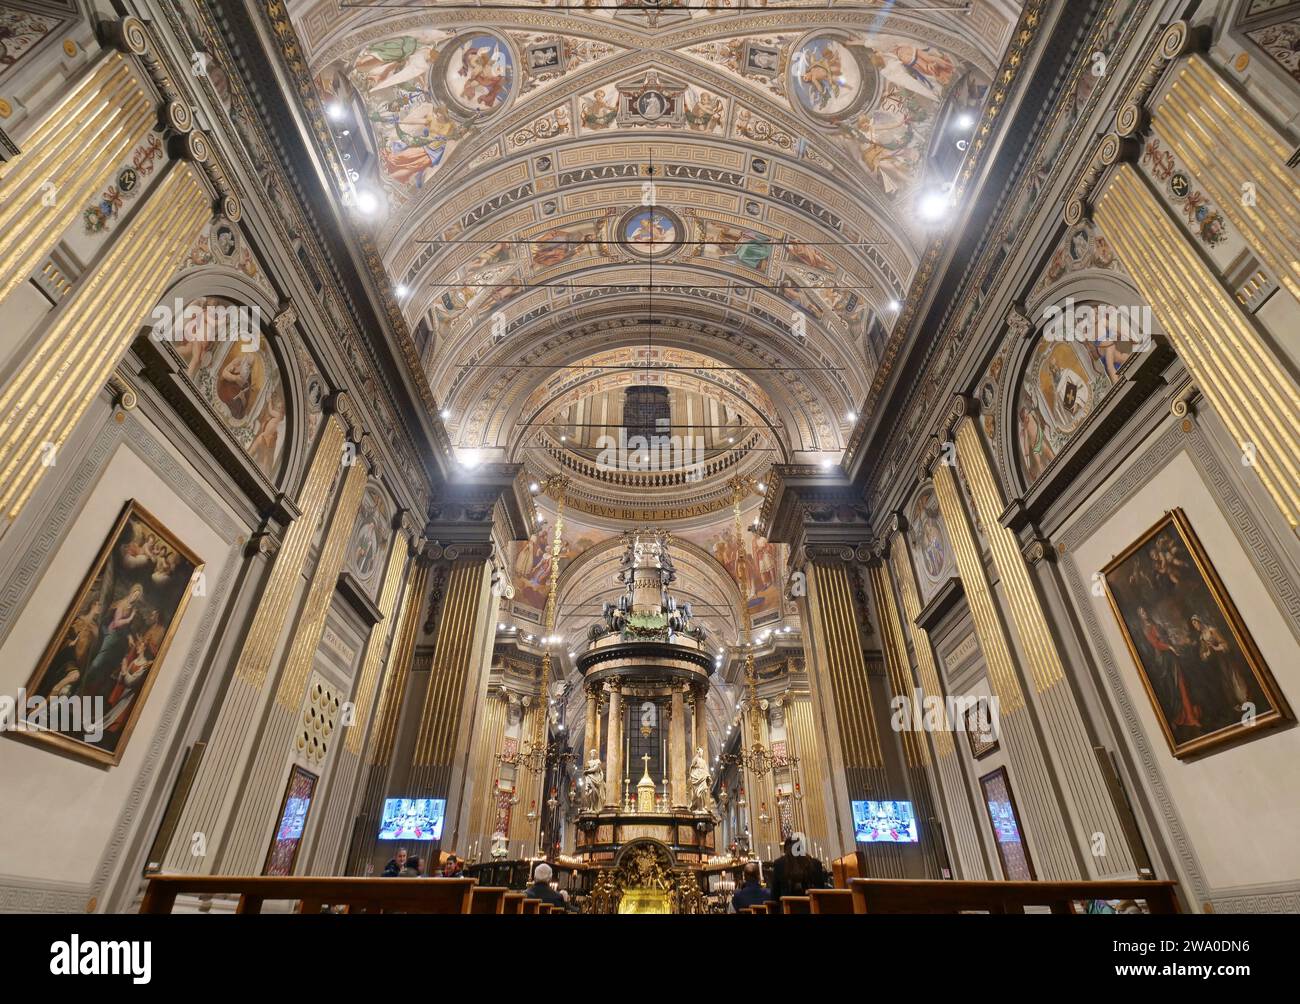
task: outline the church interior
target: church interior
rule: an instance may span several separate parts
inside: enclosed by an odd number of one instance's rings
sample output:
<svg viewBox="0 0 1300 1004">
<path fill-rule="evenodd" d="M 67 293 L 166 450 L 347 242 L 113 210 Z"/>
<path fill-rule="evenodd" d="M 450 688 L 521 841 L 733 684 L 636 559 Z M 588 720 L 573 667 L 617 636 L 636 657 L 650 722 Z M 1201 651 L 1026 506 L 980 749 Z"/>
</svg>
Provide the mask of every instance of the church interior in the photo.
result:
<svg viewBox="0 0 1300 1004">
<path fill-rule="evenodd" d="M 25 914 L 466 913 L 581 915 L 775 913 L 1300 913 L 1300 33 L 1300 1 L 1244 0 L 0 0 L 0 912 Z"/>
</svg>

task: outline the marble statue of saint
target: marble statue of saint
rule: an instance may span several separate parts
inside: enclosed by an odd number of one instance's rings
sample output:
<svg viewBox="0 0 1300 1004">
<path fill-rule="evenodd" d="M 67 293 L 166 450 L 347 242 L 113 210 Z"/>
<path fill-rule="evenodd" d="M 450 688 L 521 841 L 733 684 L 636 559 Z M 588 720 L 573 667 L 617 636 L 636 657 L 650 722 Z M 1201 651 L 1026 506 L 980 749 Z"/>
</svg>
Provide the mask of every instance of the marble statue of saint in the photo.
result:
<svg viewBox="0 0 1300 1004">
<path fill-rule="evenodd" d="M 695 756 L 690 765 L 688 773 L 688 783 L 691 794 L 691 810 L 697 812 L 711 812 L 713 807 L 713 799 L 711 793 L 712 780 L 704 752 L 702 748 L 697 746 Z"/>
<path fill-rule="evenodd" d="M 604 768 L 599 758 L 597 750 L 592 749 L 584 770 L 583 799 L 583 807 L 585 811 L 598 812 L 603 808 L 605 801 L 605 787 Z"/>
</svg>

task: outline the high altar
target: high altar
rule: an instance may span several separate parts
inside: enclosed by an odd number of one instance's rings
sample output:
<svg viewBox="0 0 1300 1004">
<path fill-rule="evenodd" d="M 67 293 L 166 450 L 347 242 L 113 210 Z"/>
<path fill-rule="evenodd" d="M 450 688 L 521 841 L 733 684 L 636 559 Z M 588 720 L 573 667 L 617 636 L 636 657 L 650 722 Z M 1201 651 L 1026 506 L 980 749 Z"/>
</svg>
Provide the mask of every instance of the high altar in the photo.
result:
<svg viewBox="0 0 1300 1004">
<path fill-rule="evenodd" d="M 666 531 L 642 531 L 628 535 L 619 580 L 625 588 L 617 603 L 605 603 L 603 622 L 592 627 L 588 648 L 576 660 L 586 691 L 587 736 L 599 738 L 586 753 L 582 777 L 582 806 L 577 825 L 577 854 L 590 864 L 609 866 L 607 884 L 617 879 L 621 887 L 620 912 L 656 912 L 668 899 L 642 891 L 662 886 L 675 893 L 683 868 L 701 866 L 714 851 L 715 817 L 709 770 L 705 704 L 713 660 L 700 629 L 693 627 L 690 604 L 678 604 L 668 589 L 676 578 Z M 600 737 L 601 707 L 607 708 L 607 726 Z M 627 885 L 644 871 L 648 885 Z"/>
</svg>

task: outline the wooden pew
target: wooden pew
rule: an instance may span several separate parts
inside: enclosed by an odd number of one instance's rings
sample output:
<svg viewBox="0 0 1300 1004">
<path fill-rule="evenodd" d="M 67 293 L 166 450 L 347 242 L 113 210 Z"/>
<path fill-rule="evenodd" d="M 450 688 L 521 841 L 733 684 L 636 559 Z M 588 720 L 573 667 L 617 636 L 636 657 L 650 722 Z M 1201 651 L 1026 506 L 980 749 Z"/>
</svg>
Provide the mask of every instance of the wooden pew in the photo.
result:
<svg viewBox="0 0 1300 1004">
<path fill-rule="evenodd" d="M 525 913 L 525 904 L 527 901 L 524 893 L 520 892 L 506 892 L 504 896 L 503 908 L 502 913 L 509 915 L 518 915 Z"/>
<path fill-rule="evenodd" d="M 768 901 L 761 905 L 764 911 L 769 915 L 781 914 L 780 904 L 775 901 Z"/>
<path fill-rule="evenodd" d="M 527 915 L 535 915 L 540 912 L 541 900 L 524 898 L 523 904 L 521 912 Z"/>
<path fill-rule="evenodd" d="M 1039 882 L 852 879 L 849 887 L 855 913 L 914 914 L 949 914 L 965 912 L 1024 913 L 1027 906 L 1048 907 L 1052 913 L 1067 914 L 1081 912 L 1074 903 L 1092 900 L 1143 900 L 1152 914 L 1179 913 L 1175 881 L 1121 881 Z"/>
<path fill-rule="evenodd" d="M 265 901 L 285 900 L 298 901 L 297 913 L 318 914 L 325 906 L 346 908 L 349 913 L 393 912 L 443 914 L 469 913 L 474 879 L 402 879 L 394 878 L 173 875 L 151 875 L 140 909 L 141 914 L 171 914 L 179 895 L 219 896 L 239 895 L 236 913 L 259 914 Z"/>
<path fill-rule="evenodd" d="M 783 896 L 780 901 L 781 911 L 784 914 L 811 914 L 811 899 L 807 896 Z"/>
<path fill-rule="evenodd" d="M 554 910 L 554 905 L 552 904 L 543 902 L 539 900 L 538 914 L 551 914 Z"/>
<path fill-rule="evenodd" d="M 850 890 L 836 889 L 809 889 L 810 914 L 854 914 L 854 904 L 853 895 Z"/>
<path fill-rule="evenodd" d="M 475 886 L 472 892 L 470 914 L 500 914 L 504 913 L 505 897 L 509 890 L 504 887 L 495 887 Z"/>
</svg>

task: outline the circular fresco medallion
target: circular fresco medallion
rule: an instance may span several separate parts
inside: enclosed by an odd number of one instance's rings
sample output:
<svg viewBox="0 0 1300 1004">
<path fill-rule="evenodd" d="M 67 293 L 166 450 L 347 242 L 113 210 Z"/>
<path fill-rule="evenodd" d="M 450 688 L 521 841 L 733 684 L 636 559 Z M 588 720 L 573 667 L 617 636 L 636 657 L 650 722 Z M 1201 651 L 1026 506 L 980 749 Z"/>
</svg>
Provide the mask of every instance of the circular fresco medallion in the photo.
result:
<svg viewBox="0 0 1300 1004">
<path fill-rule="evenodd" d="M 641 257 L 659 257 L 680 247 L 686 236 L 684 224 L 675 213 L 660 207 L 639 207 L 624 214 L 616 224 L 616 238 L 621 245 Z"/>
<path fill-rule="evenodd" d="M 486 32 L 472 32 L 453 39 L 442 52 L 435 69 L 435 81 L 439 82 L 452 106 L 464 114 L 479 116 L 492 114 L 506 105 L 512 95 L 515 79 L 515 60 L 509 45 L 497 35 Z"/>
<path fill-rule="evenodd" d="M 862 48 L 828 35 L 815 35 L 804 40 L 795 47 L 789 63 L 790 90 L 799 106 L 812 117 L 828 122 L 838 122 L 859 110 L 874 96 L 877 88 L 876 70 Z"/>
</svg>

